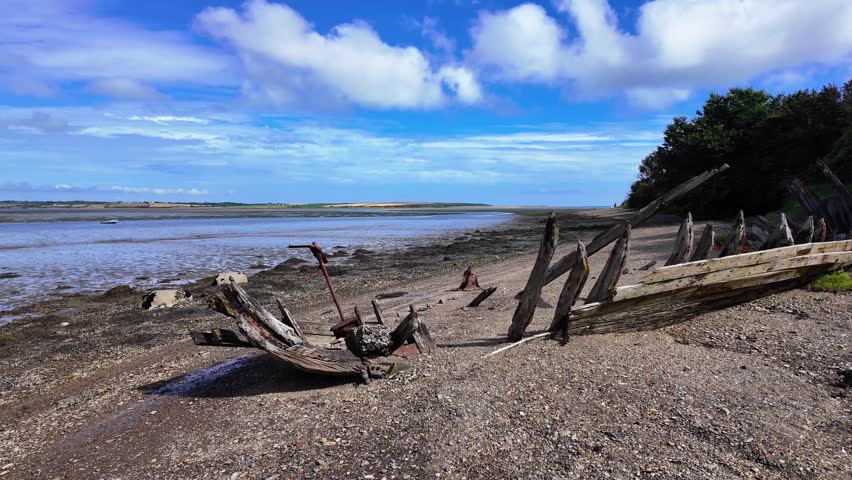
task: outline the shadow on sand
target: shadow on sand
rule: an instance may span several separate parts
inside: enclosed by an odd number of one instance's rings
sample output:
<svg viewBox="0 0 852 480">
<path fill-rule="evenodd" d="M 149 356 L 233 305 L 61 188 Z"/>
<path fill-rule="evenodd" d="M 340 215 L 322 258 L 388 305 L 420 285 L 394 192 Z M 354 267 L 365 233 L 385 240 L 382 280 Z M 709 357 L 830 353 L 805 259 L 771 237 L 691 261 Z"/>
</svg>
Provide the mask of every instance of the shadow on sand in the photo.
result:
<svg viewBox="0 0 852 480">
<path fill-rule="evenodd" d="M 137 390 L 150 395 L 196 398 L 222 398 L 252 396 L 268 393 L 294 392 L 323 389 L 346 384 L 353 384 L 358 380 L 354 377 L 341 377 L 314 375 L 294 369 L 267 355 L 249 354 L 232 358 L 208 368 L 141 386 Z"/>
</svg>

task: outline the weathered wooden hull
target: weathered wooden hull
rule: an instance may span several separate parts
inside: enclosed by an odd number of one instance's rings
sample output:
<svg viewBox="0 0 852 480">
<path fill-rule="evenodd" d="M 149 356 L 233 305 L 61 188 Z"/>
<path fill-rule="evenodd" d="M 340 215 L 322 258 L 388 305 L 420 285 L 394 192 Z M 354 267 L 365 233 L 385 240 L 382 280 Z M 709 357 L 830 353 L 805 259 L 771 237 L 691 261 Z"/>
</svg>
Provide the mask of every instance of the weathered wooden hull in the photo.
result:
<svg viewBox="0 0 852 480">
<path fill-rule="evenodd" d="M 852 266 L 852 240 L 824 243 L 799 245 L 758 252 L 692 262 L 661 268 L 647 275 L 640 284 L 620 287 L 611 291 L 610 300 L 585 305 L 570 311 L 569 331 L 571 335 L 617 333 L 655 329 L 682 322 L 702 313 L 738 304 L 805 285 L 821 274 Z"/>
</svg>

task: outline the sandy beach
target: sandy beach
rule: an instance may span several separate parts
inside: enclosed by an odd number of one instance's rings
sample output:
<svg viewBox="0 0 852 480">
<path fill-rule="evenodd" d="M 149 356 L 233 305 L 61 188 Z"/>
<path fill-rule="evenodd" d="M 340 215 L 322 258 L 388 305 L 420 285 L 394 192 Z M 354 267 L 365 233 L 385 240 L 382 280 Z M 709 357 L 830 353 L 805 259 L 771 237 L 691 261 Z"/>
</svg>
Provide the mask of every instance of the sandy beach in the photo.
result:
<svg viewBox="0 0 852 480">
<path fill-rule="evenodd" d="M 411 305 L 430 306 L 422 314 L 440 348 L 432 355 L 409 358 L 412 368 L 392 378 L 361 386 L 349 380 L 311 376 L 287 368 L 258 350 L 193 346 L 187 331 L 234 326 L 234 321 L 207 309 L 205 296 L 216 292 L 207 278 L 190 285 L 194 300 L 170 309 L 147 311 L 138 308 L 144 292 L 120 288 L 98 295 L 78 295 L 18 309 L 20 319 L 0 329 L 0 474 L 8 478 L 212 478 L 235 479 L 346 478 L 784 478 L 843 479 L 852 475 L 852 399 L 838 383 L 837 369 L 852 366 L 852 295 L 796 290 L 705 315 L 681 324 L 651 332 L 573 337 L 567 346 L 548 340 L 533 342 L 487 359 L 480 358 L 502 344 L 516 303 L 513 297 L 525 284 L 540 240 L 544 212 L 531 211 L 500 227 L 467 233 L 446 244 L 432 244 L 389 254 L 362 250 L 346 253 L 342 267 L 333 256 L 331 271 L 345 305 L 367 307 L 377 294 L 391 319 Z M 279 266 L 252 276 L 246 289 L 268 307 L 278 295 L 300 321 L 333 323 L 335 319 L 324 283 L 311 264 L 283 259 Z M 653 260 L 663 264 L 678 227 L 662 217 L 634 231 L 624 284 L 634 283 L 643 273 L 637 269 Z M 558 255 L 573 250 L 576 238 L 586 241 L 627 212 L 615 209 L 586 212 L 562 212 L 558 218 L 561 234 Z M 462 310 L 477 292 L 454 292 L 467 265 L 473 265 L 483 286 L 497 286 L 498 292 L 477 308 Z M 554 309 L 539 307 L 529 332 L 546 329 Z M 591 257 L 592 279 L 604 264 L 609 248 Z M 542 297 L 554 304 L 562 282 L 547 286 Z"/>
</svg>

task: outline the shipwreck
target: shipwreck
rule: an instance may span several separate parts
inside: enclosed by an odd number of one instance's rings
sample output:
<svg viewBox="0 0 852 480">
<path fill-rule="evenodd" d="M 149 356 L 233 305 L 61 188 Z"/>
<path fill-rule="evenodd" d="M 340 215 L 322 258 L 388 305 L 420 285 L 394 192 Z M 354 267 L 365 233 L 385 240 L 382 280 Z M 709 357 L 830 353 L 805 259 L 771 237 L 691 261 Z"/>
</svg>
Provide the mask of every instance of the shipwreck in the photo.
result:
<svg viewBox="0 0 852 480">
<path fill-rule="evenodd" d="M 824 164 L 819 166 L 830 180 L 837 194 L 828 208 L 797 179 L 790 188 L 810 215 L 801 225 L 792 224 L 782 212 L 776 223 L 759 216 L 751 229 L 740 211 L 723 245 L 714 245 L 714 225 L 707 224 L 696 242 L 692 217 L 688 214 L 681 224 L 666 264 L 643 276 L 638 284 L 618 286 L 629 253 L 631 230 L 694 189 L 730 167 L 724 165 L 690 179 L 635 213 L 632 217 L 597 235 L 587 246 L 578 242 L 575 250 L 552 263 L 559 237 L 556 216 L 552 211 L 546 221 L 543 238 L 525 289 L 520 292 L 507 337 L 509 344 L 485 356 L 489 356 L 534 339 L 552 337 L 567 343 L 571 335 L 618 333 L 655 329 L 685 321 L 702 313 L 735 305 L 808 284 L 820 274 L 852 267 L 852 196 Z M 238 320 L 239 331 L 216 329 L 210 332 L 190 332 L 197 345 L 252 347 L 262 349 L 288 365 L 310 373 L 359 377 L 365 382 L 390 375 L 405 367 L 405 356 L 429 353 L 436 347 L 425 321 L 411 304 L 408 315 L 392 328 L 386 324 L 377 300 L 372 301 L 376 321 L 367 325 L 356 307 L 354 318 L 345 316 L 324 265 L 328 262 L 317 244 L 298 246 L 311 249 L 328 284 L 342 321 L 330 328 L 343 341 L 332 344 L 312 344 L 281 301 L 277 301 L 281 319 L 266 310 L 234 281 L 222 286 L 222 297 L 213 297 L 211 307 Z M 567 274 L 548 330 L 525 337 L 541 296 L 543 287 Z M 606 262 L 580 307 L 576 305 L 590 275 L 588 257 L 614 243 Z M 481 288 L 469 268 L 459 289 Z M 484 290 L 469 306 L 476 306 L 497 289 L 493 287 Z"/>
</svg>

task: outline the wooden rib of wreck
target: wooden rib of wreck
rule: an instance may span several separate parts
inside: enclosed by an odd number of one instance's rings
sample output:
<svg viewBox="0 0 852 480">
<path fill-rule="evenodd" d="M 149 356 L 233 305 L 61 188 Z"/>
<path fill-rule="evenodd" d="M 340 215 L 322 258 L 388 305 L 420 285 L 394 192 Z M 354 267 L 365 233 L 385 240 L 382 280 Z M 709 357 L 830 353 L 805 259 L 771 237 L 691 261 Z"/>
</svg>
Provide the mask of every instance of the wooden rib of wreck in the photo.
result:
<svg viewBox="0 0 852 480">
<path fill-rule="evenodd" d="M 234 313 L 238 321 L 239 332 L 216 328 L 210 332 L 190 332 L 194 342 L 199 345 L 259 348 L 288 365 L 303 371 L 316 374 L 361 377 L 366 383 L 372 378 L 383 378 L 404 367 L 401 356 L 395 355 L 407 342 L 422 353 L 429 353 L 436 347 L 425 324 L 412 306 L 410 313 L 391 332 L 379 323 L 368 326 L 371 330 L 384 329 L 387 355 L 358 356 L 350 350 L 338 349 L 310 343 L 305 337 L 299 325 L 284 306 L 276 299 L 284 319 L 280 320 L 263 308 L 237 284 L 233 282 L 222 286 L 223 295 L 219 310 Z"/>
<path fill-rule="evenodd" d="M 686 263 L 660 268 L 642 278 L 642 283 L 615 288 L 609 300 L 585 305 L 572 311 L 568 335 L 616 333 L 655 329 L 682 322 L 702 313 L 738 304 L 805 285 L 819 275 L 852 266 L 852 240 L 824 243 L 812 243 Z"/>
</svg>

